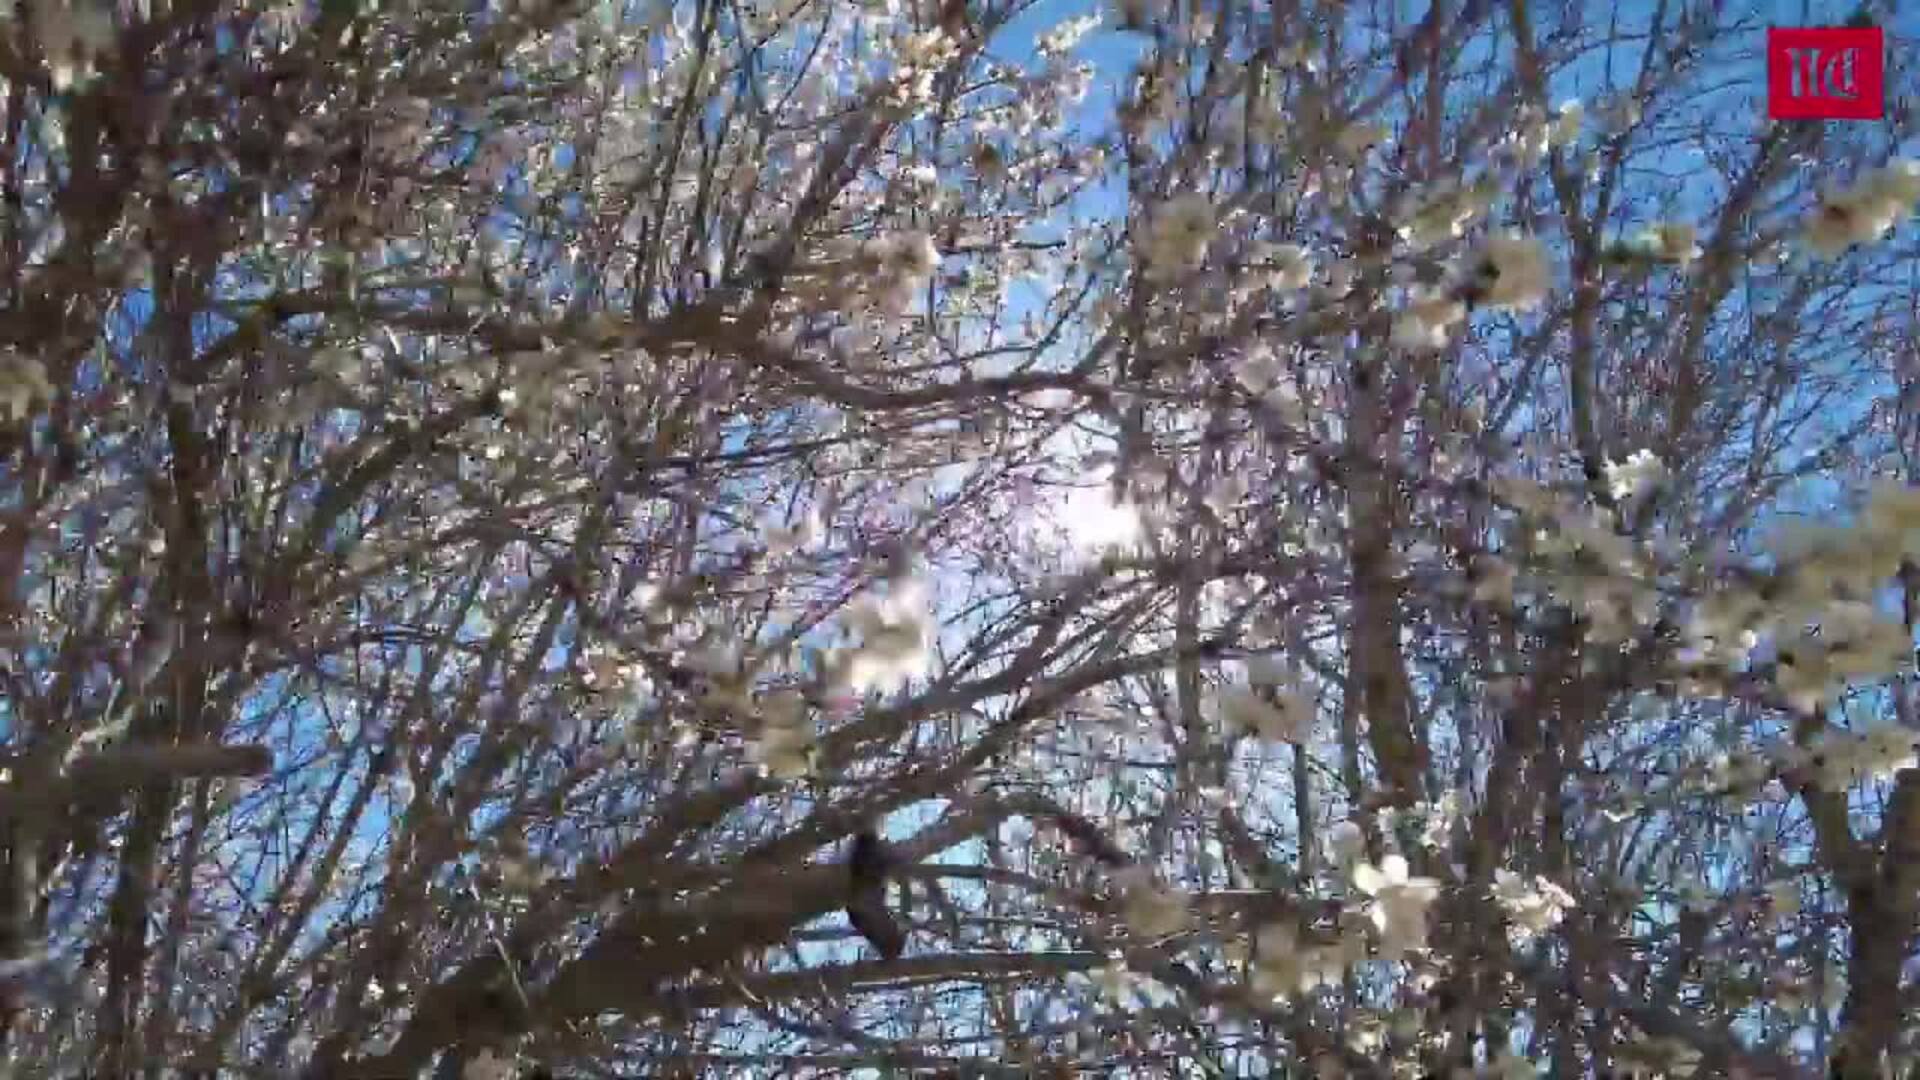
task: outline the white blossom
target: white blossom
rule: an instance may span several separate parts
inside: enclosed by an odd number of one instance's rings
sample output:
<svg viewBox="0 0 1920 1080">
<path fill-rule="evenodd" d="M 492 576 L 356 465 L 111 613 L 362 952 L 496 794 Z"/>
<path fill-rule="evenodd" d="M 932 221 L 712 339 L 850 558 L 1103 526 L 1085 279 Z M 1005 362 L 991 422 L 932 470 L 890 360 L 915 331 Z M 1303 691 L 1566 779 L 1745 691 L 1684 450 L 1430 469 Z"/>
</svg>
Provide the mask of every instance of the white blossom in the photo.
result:
<svg viewBox="0 0 1920 1080">
<path fill-rule="evenodd" d="M 1567 101 L 1557 107 L 1548 125 L 1547 141 L 1549 146 L 1556 147 L 1573 143 L 1578 141 L 1585 115 L 1584 105 L 1577 101 Z"/>
<path fill-rule="evenodd" d="M 1258 928 L 1254 935 L 1254 946 L 1249 973 L 1249 985 L 1254 994 L 1270 1000 L 1287 998 L 1299 992 L 1304 976 L 1298 930 L 1288 923 L 1271 923 Z"/>
<path fill-rule="evenodd" d="M 748 745 L 749 756 L 767 775 L 784 780 L 798 779 L 812 773 L 816 750 L 816 740 L 811 727 L 801 724 L 766 723 Z"/>
<path fill-rule="evenodd" d="M 1414 817 L 1420 824 L 1419 844 L 1430 850 L 1437 850 L 1444 847 L 1453 828 L 1460 820 L 1462 809 L 1462 796 L 1460 790 L 1449 790 L 1436 800 L 1415 809 Z"/>
<path fill-rule="evenodd" d="M 902 64 L 911 67 L 936 67 L 943 64 L 958 51 L 958 43 L 941 28 L 937 27 L 911 34 L 903 38 L 899 46 L 898 57 Z"/>
<path fill-rule="evenodd" d="M 1525 878 L 1504 868 L 1495 870 L 1494 897 L 1506 914 L 1522 943 L 1560 924 L 1566 913 L 1576 906 L 1573 896 L 1546 877 Z"/>
<path fill-rule="evenodd" d="M 858 638 L 858 643 L 837 651 L 832 658 L 838 684 L 856 694 L 872 691 L 888 693 L 925 674 L 929 668 L 935 629 L 927 586 L 917 582 L 897 582 L 884 596 L 864 598 L 854 604 L 846 617 L 846 625 Z"/>
<path fill-rule="evenodd" d="M 1804 240 L 1808 248 L 1818 256 L 1832 258 L 1855 246 L 1876 241 L 1913 210 L 1915 203 L 1920 201 L 1920 163 L 1896 159 L 1884 168 L 1871 171 L 1848 189 L 1829 189 L 1820 200 L 1820 205 L 1805 227 Z"/>
<path fill-rule="evenodd" d="M 1551 271 L 1544 246 L 1534 238 L 1512 232 L 1489 237 L 1478 253 L 1473 274 L 1482 302 L 1491 307 L 1527 310 L 1537 307 L 1546 295 L 1551 283 Z"/>
<path fill-rule="evenodd" d="M 531 894 L 545 883 L 548 877 L 547 869 L 525 853 L 520 845 L 506 845 L 493 859 L 493 869 L 497 873 L 501 888 L 511 895 L 525 896 Z"/>
<path fill-rule="evenodd" d="M 1138 977 L 1129 970 L 1122 959 L 1115 957 L 1089 975 L 1090 980 L 1103 996 L 1121 1005 L 1131 1005 L 1137 991 Z"/>
<path fill-rule="evenodd" d="M 1477 183 L 1463 189 L 1454 185 L 1446 185 L 1422 201 L 1408 203 L 1398 216 L 1398 235 L 1412 250 L 1421 251 L 1462 236 L 1469 225 L 1492 207 L 1497 189 L 1486 183 Z"/>
<path fill-rule="evenodd" d="M 1636 451 L 1623 461 L 1608 461 L 1605 467 L 1605 474 L 1611 496 L 1618 502 L 1628 502 L 1639 498 L 1655 490 L 1665 479 L 1665 467 L 1658 457 L 1645 448 Z"/>
<path fill-rule="evenodd" d="M 1896 569 L 1899 557 L 1920 555 L 1920 488 L 1884 481 L 1873 486 L 1861 520 L 1862 535 L 1857 542 L 1873 549 L 1873 560 L 1888 570 Z"/>
<path fill-rule="evenodd" d="M 818 510 L 811 511 L 791 526 L 769 526 L 764 533 L 766 552 L 770 558 L 779 559 L 808 549 L 818 541 L 824 529 Z"/>
<path fill-rule="evenodd" d="M 1520 110 L 1518 123 L 1494 149 L 1495 157 L 1504 165 L 1529 168 L 1539 163 L 1550 148 L 1553 128 L 1547 117 L 1536 106 L 1525 106 Z"/>
<path fill-rule="evenodd" d="M 42 53 L 47 59 L 55 89 L 64 91 L 72 84 L 76 75 L 92 69 L 94 59 L 112 48 L 118 37 L 114 19 L 115 5 L 92 0 L 36 0 L 31 5 L 29 22 L 36 32 Z"/>
<path fill-rule="evenodd" d="M 1198 268 L 1204 260 L 1217 228 L 1217 220 L 1210 198 L 1197 193 L 1177 197 L 1159 206 L 1149 220 L 1143 251 L 1149 277 L 1159 281 L 1167 281 Z"/>
<path fill-rule="evenodd" d="M 863 295 L 884 310 L 901 310 L 927 286 L 940 265 L 941 255 L 931 236 L 922 231 L 910 230 L 870 238 L 859 246 L 855 263 L 865 280 L 853 295 Z"/>
<path fill-rule="evenodd" d="M 1072 548 L 1082 552 L 1129 551 L 1138 546 L 1145 536 L 1145 522 L 1138 507 L 1130 501 L 1117 498 L 1110 484 L 1098 483 L 1074 488 L 1069 492 L 1054 515 L 1060 534 Z"/>
<path fill-rule="evenodd" d="M 1696 241 L 1697 230 L 1692 224 L 1676 222 L 1660 222 L 1637 234 L 1632 245 L 1638 252 L 1657 261 L 1687 266 L 1702 254 L 1702 250 Z"/>
<path fill-rule="evenodd" d="M 1336 985 L 1344 976 L 1348 967 L 1341 949 L 1311 945 L 1302 941 L 1297 927 L 1286 921 L 1263 924 L 1255 931 L 1253 952 L 1248 973 L 1249 990 L 1255 995 L 1270 1001 L 1285 1001 L 1324 985 Z"/>
<path fill-rule="evenodd" d="M 1254 262 L 1264 270 L 1264 278 L 1266 286 L 1277 291 L 1293 291 L 1305 288 L 1311 281 L 1314 268 L 1310 256 L 1303 247 L 1293 244 L 1263 245 L 1254 251 Z"/>
<path fill-rule="evenodd" d="M 938 27 L 928 30 L 903 36 L 898 46 L 896 67 L 888 91 L 889 100 L 898 108 L 915 108 L 924 106 L 932 102 L 936 75 L 958 52 L 959 44 Z"/>
<path fill-rule="evenodd" d="M 1313 700 L 1298 690 L 1269 691 L 1270 697 L 1250 686 L 1232 685 L 1221 690 L 1218 700 L 1221 719 L 1230 731 L 1257 736 L 1270 741 L 1298 744 L 1305 742 L 1310 732 L 1315 709 Z"/>
<path fill-rule="evenodd" d="M 1428 296 L 1416 299 L 1395 318 L 1391 330 L 1391 343 L 1404 348 L 1418 350 L 1430 350 L 1442 348 L 1448 343 L 1450 328 L 1465 317 L 1465 306 L 1457 300 L 1442 296 Z"/>
<path fill-rule="evenodd" d="M 44 368 L 39 361 L 9 349 L 0 351 L 0 412 L 13 422 L 24 420 L 33 414 L 35 402 L 48 400 L 54 394 Z"/>
<path fill-rule="evenodd" d="M 1301 67 L 1312 73 L 1317 73 L 1322 67 L 1319 57 L 1315 55 L 1311 42 L 1293 41 L 1279 47 L 1274 53 L 1274 63 L 1281 68 Z M 1379 125 L 1362 125 L 1376 130 L 1380 133 L 1368 146 L 1385 138 L 1385 129 Z"/>
<path fill-rule="evenodd" d="M 1363 862 L 1353 868 L 1353 883 L 1374 899 L 1367 914 L 1380 934 L 1382 958 L 1395 960 L 1411 950 L 1425 947 L 1429 907 L 1439 896 L 1439 883 L 1431 878 L 1411 876 L 1407 859 L 1397 854 L 1389 854 L 1378 866 Z"/>
<path fill-rule="evenodd" d="M 707 636 L 687 649 L 681 658 L 681 667 L 700 677 L 697 683 L 697 700 L 702 708 L 720 713 L 741 714 L 750 710 L 750 678 L 744 654 L 738 645 L 722 636 Z"/>
<path fill-rule="evenodd" d="M 893 234 L 881 242 L 877 253 L 882 269 L 917 282 L 924 282 L 939 266 L 940 254 L 930 235 L 919 230 Z"/>
<path fill-rule="evenodd" d="M 1062 56 L 1074 49 L 1086 35 L 1098 28 L 1103 20 L 1101 14 L 1096 13 L 1065 20 L 1039 36 L 1036 42 L 1036 51 L 1041 57 L 1050 59 Z"/>
<path fill-rule="evenodd" d="M 1920 739 L 1920 732 L 1896 725 L 1883 725 L 1870 728 L 1858 735 L 1858 749 L 1863 771 L 1868 775 L 1877 777 L 1890 775 L 1916 766 L 1916 744 Z"/>
</svg>

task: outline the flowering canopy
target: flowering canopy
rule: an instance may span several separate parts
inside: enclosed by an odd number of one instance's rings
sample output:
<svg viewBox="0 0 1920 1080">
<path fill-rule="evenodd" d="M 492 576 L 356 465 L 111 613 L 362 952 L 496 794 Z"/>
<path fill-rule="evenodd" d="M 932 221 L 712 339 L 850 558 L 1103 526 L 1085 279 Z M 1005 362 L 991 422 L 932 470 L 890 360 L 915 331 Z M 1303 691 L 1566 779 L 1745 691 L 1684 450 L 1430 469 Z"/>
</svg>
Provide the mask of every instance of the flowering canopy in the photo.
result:
<svg viewBox="0 0 1920 1080">
<path fill-rule="evenodd" d="M 1769 12 L 1743 5 L 1438 5 L 1418 14 L 1343 3 L 719 0 L 433 4 L 28 0 L 0 24 L 8 154 L 0 159 L 0 740 L 0 1057 L 22 1075 L 525 1076 L 847 1074 L 866 1069 L 1048 1074 L 1880 1076 L 1920 1055 L 1920 797 L 1913 661 L 1920 551 L 1920 339 L 1911 302 L 1919 180 L 1910 109 L 1859 127 L 1768 123 L 1754 56 Z"/>
</svg>

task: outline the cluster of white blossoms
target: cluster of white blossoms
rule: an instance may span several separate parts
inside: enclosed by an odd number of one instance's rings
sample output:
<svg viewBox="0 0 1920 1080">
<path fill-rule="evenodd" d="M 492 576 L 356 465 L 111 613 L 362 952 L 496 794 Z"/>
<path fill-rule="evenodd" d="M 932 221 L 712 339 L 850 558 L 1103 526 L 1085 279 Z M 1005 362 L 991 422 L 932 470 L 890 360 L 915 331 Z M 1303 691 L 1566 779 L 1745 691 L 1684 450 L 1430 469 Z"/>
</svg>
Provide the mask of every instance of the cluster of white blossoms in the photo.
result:
<svg viewBox="0 0 1920 1080">
<path fill-rule="evenodd" d="M 1466 306 L 1451 295 L 1437 291 L 1421 291 L 1397 314 L 1391 326 L 1390 340 L 1393 345 L 1406 349 L 1426 351 L 1444 348 L 1449 341 L 1451 327 L 1465 319 Z"/>
<path fill-rule="evenodd" d="M 1570 573 L 1551 578 L 1551 587 L 1556 598 L 1582 618 L 1586 637 L 1597 644 L 1616 645 L 1626 642 L 1640 629 L 1653 623 L 1658 617 L 1659 593 L 1648 581 L 1615 573 Z"/>
<path fill-rule="evenodd" d="M 1777 630 L 1774 639 L 1776 654 L 1775 683 L 1783 695 L 1801 712 L 1814 712 L 1837 698 L 1847 683 L 1869 681 L 1890 674 L 1906 664 L 1914 649 L 1911 635 L 1901 623 L 1884 616 L 1867 602 L 1836 599 L 1817 612 L 1818 629 L 1803 623 L 1787 623 Z"/>
<path fill-rule="evenodd" d="M 1499 186 L 1492 178 L 1483 178 L 1466 187 L 1444 184 L 1422 199 L 1405 203 L 1396 217 L 1398 234 L 1403 243 L 1413 251 L 1422 251 L 1461 237 L 1472 223 L 1490 210 L 1498 198 Z"/>
<path fill-rule="evenodd" d="M 1920 732 L 1896 725 L 1881 725 L 1858 731 L 1831 730 L 1820 733 L 1806 746 L 1783 746 L 1776 755 L 1777 766 L 1784 771 L 1803 770 L 1815 786 L 1827 791 L 1844 792 L 1855 784 L 1890 775 L 1920 764 Z"/>
<path fill-rule="evenodd" d="M 1585 108 L 1579 101 L 1566 101 L 1557 106 L 1548 123 L 1548 138 L 1550 146 L 1558 146 L 1568 144 L 1578 141 L 1585 118 Z"/>
<path fill-rule="evenodd" d="M 53 393 L 43 365 L 37 360 L 23 355 L 11 349 L 0 350 L 0 413 L 13 423 L 25 420 L 33 414 L 35 402 L 50 399 Z"/>
<path fill-rule="evenodd" d="M 79 75 L 90 73 L 95 59 L 110 51 L 116 40 L 115 13 L 117 5 L 96 0 L 35 0 L 30 6 L 29 23 L 47 60 L 55 91 L 66 91 Z"/>
<path fill-rule="evenodd" d="M 1192 193 L 1174 198 L 1160 205 L 1148 219 L 1142 254 L 1149 280 L 1167 282 L 1198 269 L 1203 262 L 1216 230 L 1217 218 L 1210 198 L 1204 194 Z"/>
<path fill-rule="evenodd" d="M 1129 500 L 1119 497 L 1106 477 L 1095 475 L 1090 484 L 1073 488 L 1061 501 L 1052 518 L 1055 537 L 1065 541 L 1071 549 L 1089 555 L 1104 552 L 1126 553 L 1137 549 L 1146 537 L 1146 521 L 1139 506 Z"/>
<path fill-rule="evenodd" d="M 1804 528 L 1790 535 L 1779 570 L 1755 583 L 1726 585 L 1697 602 L 1688 630 L 1688 646 L 1682 660 L 1738 669 L 1765 640 L 1774 643 L 1773 681 L 1789 705 L 1804 713 L 1815 713 L 1837 698 L 1846 684 L 1884 678 L 1910 665 L 1914 645 L 1903 624 L 1880 611 L 1869 599 L 1900 569 L 1902 561 L 1920 554 L 1920 490 L 1886 482 L 1875 487 L 1860 520 L 1850 527 Z"/>
<path fill-rule="evenodd" d="M 1822 1005 L 1829 1010 L 1838 1010 L 1845 1001 L 1847 984 L 1844 979 L 1828 977 L 1823 988 L 1816 980 L 1805 975 L 1789 972 L 1778 974 L 1768 980 L 1765 988 L 1773 1005 L 1781 1010 L 1794 1011 L 1813 1008 Z M 1893 1054 L 1888 1063 L 1891 1067 L 1890 1076 L 1909 1076 L 1916 1062 L 1912 1055 Z"/>
<path fill-rule="evenodd" d="M 599 698 L 618 698 L 626 695 L 646 679 L 644 669 L 638 664 L 627 660 L 617 654 L 598 647 L 590 647 L 582 658 L 582 682 L 589 692 Z"/>
<path fill-rule="evenodd" d="M 1648 449 L 1640 449 L 1622 461 L 1608 461 L 1604 469 L 1610 495 L 1615 501 L 1623 504 L 1636 501 L 1657 490 L 1666 478 L 1666 469 L 1661 460 Z"/>
<path fill-rule="evenodd" d="M 1130 932 L 1143 938 L 1160 938 L 1183 932 L 1191 921 L 1185 894 L 1159 883 L 1148 868 L 1135 864 L 1117 871 L 1111 877 L 1112 883 L 1119 893 L 1121 918 Z"/>
<path fill-rule="evenodd" d="M 529 853 L 525 841 L 516 834 L 498 834 L 486 843 L 480 857 L 479 878 L 484 884 L 503 891 L 510 896 L 525 898 L 545 884 L 549 875 L 547 869 Z"/>
<path fill-rule="evenodd" d="M 1537 238 L 1506 229 L 1488 235 L 1455 271 L 1456 282 L 1447 287 L 1423 287 L 1412 290 L 1394 318 L 1389 335 L 1393 346 L 1426 352 L 1446 347 L 1453 326 L 1465 320 L 1470 304 L 1491 308 L 1525 311 L 1537 308 L 1548 294 L 1553 276 L 1546 248 Z M 1448 185 L 1419 202 L 1409 202 L 1397 216 L 1399 238 L 1416 253 L 1462 237 L 1470 225 L 1489 210 L 1498 198 L 1498 185 L 1485 176 L 1470 186 Z"/>
<path fill-rule="evenodd" d="M 1297 687 L 1291 675 L 1283 665 L 1264 657 L 1249 662 L 1249 684 L 1229 684 L 1221 689 L 1214 700 L 1217 718 L 1230 735 L 1253 735 L 1266 741 L 1302 744 L 1309 738 L 1316 710 L 1315 699 Z"/>
<path fill-rule="evenodd" d="M 817 750 L 817 739 L 809 708 L 801 694 L 791 689 L 771 693 L 762 698 L 755 725 L 748 743 L 748 755 L 767 775 L 780 779 L 796 779 L 807 775 L 813 771 Z"/>
<path fill-rule="evenodd" d="M 1218 706 L 1222 722 L 1231 733 L 1253 735 L 1269 741 L 1299 744 L 1305 742 L 1310 730 L 1314 709 L 1312 700 L 1298 691 L 1273 691 L 1271 698 L 1264 696 L 1254 686 L 1234 685 L 1223 689 L 1218 698 Z"/>
<path fill-rule="evenodd" d="M 1316 944 L 1304 942 L 1297 927 L 1288 921 L 1264 924 L 1255 931 L 1248 975 L 1249 988 L 1254 995 L 1268 1000 L 1283 1001 L 1301 994 L 1309 994 L 1321 986 L 1339 984 L 1350 966 L 1363 958 L 1364 942 L 1357 937 L 1343 937 L 1337 944 Z"/>
<path fill-rule="evenodd" d="M 1554 882 L 1543 876 L 1524 877 L 1506 869 L 1496 869 L 1492 895 L 1509 920 L 1509 929 L 1516 945 L 1523 945 L 1556 926 L 1577 906 L 1571 894 Z"/>
<path fill-rule="evenodd" d="M 1290 292 L 1306 288 L 1312 280 L 1314 265 L 1307 251 L 1299 245 L 1258 242 L 1249 253 L 1249 272 L 1253 284 L 1275 292 Z"/>
<path fill-rule="evenodd" d="M 907 108 L 926 105 L 933 100 L 935 76 L 958 54 L 959 44 L 942 29 L 937 27 L 925 31 L 909 34 L 902 38 L 896 54 L 897 64 L 887 93 L 891 103 L 898 107 Z"/>
<path fill-rule="evenodd" d="M 1640 122 L 1643 111 L 1637 98 L 1630 92 L 1623 91 L 1605 95 L 1595 101 L 1594 115 L 1600 127 L 1606 134 L 1619 134 L 1629 130 Z"/>
<path fill-rule="evenodd" d="M 1534 578 L 1555 600 L 1582 618 L 1587 637 L 1602 644 L 1621 643 L 1657 618 L 1662 597 L 1653 582 L 1653 564 L 1632 537 L 1622 534 L 1616 526 L 1618 516 L 1612 509 L 1579 507 L 1526 478 L 1508 476 L 1496 479 L 1494 489 L 1501 500 L 1521 512 L 1529 528 L 1523 538 L 1534 559 Z M 1643 476 L 1652 468 L 1645 458 L 1637 467 Z M 1622 473 L 1623 483 L 1629 482 L 1627 473 Z"/>
<path fill-rule="evenodd" d="M 1550 266 L 1544 246 L 1535 238 L 1510 232 L 1489 236 L 1473 258 L 1471 281 L 1480 303 L 1488 307 L 1530 310 L 1537 307 L 1547 294 L 1551 279 Z"/>
<path fill-rule="evenodd" d="M 907 230 L 869 239 L 860 244 L 851 262 L 859 275 L 859 288 L 855 294 L 881 310 L 900 311 L 909 305 L 916 294 L 923 290 L 940 266 L 941 256 L 931 236 L 920 230 Z"/>
<path fill-rule="evenodd" d="M 1674 264 L 1683 267 L 1689 265 L 1703 253 L 1696 241 L 1697 230 L 1691 223 L 1661 222 L 1649 227 L 1634 236 L 1628 247 L 1630 253 L 1651 261 Z"/>
<path fill-rule="evenodd" d="M 1772 764 L 1767 758 L 1759 754 L 1740 751 L 1715 754 L 1707 764 L 1707 789 L 1713 793 L 1741 796 L 1752 794 L 1772 779 L 1774 771 Z"/>
<path fill-rule="evenodd" d="M 1067 19 L 1037 37 L 1035 47 L 1038 56 L 1046 60 L 1058 59 L 1070 52 L 1090 33 L 1099 28 L 1104 18 L 1099 12 Z"/>
<path fill-rule="evenodd" d="M 826 660 L 831 679 L 837 689 L 856 694 L 889 693 L 930 671 L 936 627 L 931 610 L 931 597 L 925 584 L 911 579 L 895 581 L 884 595 L 863 597 L 850 606 L 844 625 L 858 640 L 831 652 Z"/>
<path fill-rule="evenodd" d="M 708 634 L 688 647 L 679 656 L 679 667 L 699 677 L 695 696 L 700 708 L 728 716 L 746 716 L 752 709 L 752 677 L 745 655 L 738 645 L 722 636 Z"/>
<path fill-rule="evenodd" d="M 1539 162 L 1549 150 L 1576 142 L 1579 138 L 1585 116 L 1585 108 L 1577 100 L 1560 104 L 1550 115 L 1535 106 L 1522 107 L 1518 126 L 1493 149 L 1497 158 L 1522 167 L 1530 167 Z"/>
<path fill-rule="evenodd" d="M 763 533 L 764 548 L 768 559 L 781 559 L 810 549 L 821 540 L 825 533 L 825 527 L 819 511 L 816 507 L 790 526 L 768 526 Z"/>
<path fill-rule="evenodd" d="M 1823 195 L 1818 209 L 1805 227 L 1804 240 L 1807 247 L 1817 255 L 1829 258 L 1837 256 L 1856 245 L 1874 242 L 1910 213 L 1920 201 L 1920 162 L 1897 158 L 1883 168 L 1872 170 L 1847 189 L 1829 191 Z"/>
<path fill-rule="evenodd" d="M 1408 861 L 1400 854 L 1388 854 L 1378 866 L 1361 861 L 1352 870 L 1353 884 L 1373 899 L 1368 909 L 1368 916 L 1379 933 L 1379 955 L 1384 959 L 1398 959 L 1410 951 L 1426 946 L 1429 907 L 1439 898 L 1440 886 L 1436 879 L 1411 875 Z"/>
</svg>

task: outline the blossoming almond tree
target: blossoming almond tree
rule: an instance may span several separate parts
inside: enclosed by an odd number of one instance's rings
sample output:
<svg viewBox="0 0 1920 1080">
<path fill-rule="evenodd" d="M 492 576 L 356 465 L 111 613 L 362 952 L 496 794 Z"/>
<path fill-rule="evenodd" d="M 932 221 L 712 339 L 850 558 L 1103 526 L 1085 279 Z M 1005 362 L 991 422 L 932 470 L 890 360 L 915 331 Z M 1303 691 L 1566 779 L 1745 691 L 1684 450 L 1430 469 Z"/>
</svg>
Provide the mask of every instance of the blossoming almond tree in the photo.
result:
<svg viewBox="0 0 1920 1080">
<path fill-rule="evenodd" d="M 0 1055 L 17 1076 L 441 1077 L 848 1074 L 863 1069 L 995 1074 L 1884 1076 L 1919 1054 L 1920 789 L 1911 667 L 1919 529 L 1911 116 L 1862 127 L 1768 124 L 1760 108 L 1759 9 L 1438 4 L 1416 15 L 1369 5 L 1018 0 L 424 4 L 30 3 L 0 24 L 5 99 L 0 222 L 0 675 Z"/>
</svg>

